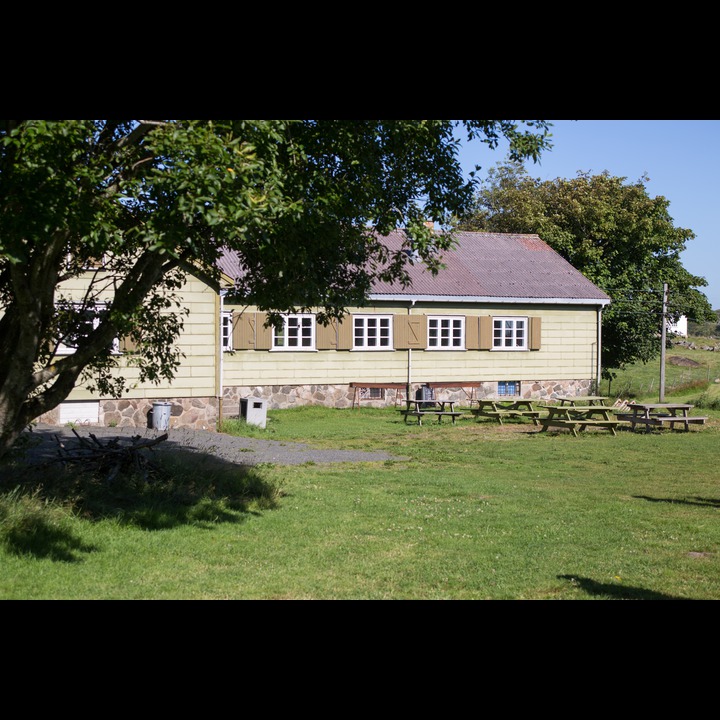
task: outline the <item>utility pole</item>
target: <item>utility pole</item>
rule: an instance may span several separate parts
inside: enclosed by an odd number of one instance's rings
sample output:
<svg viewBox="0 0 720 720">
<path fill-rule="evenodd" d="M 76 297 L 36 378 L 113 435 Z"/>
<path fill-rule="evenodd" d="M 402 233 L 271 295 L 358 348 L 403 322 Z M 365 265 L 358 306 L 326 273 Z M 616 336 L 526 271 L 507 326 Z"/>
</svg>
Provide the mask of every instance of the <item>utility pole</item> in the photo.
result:
<svg viewBox="0 0 720 720">
<path fill-rule="evenodd" d="M 667 324 L 667 311 L 668 289 L 668 284 L 664 282 L 663 287 L 662 313 L 661 344 L 660 380 L 659 387 L 659 403 L 665 402 L 665 364 Z"/>
</svg>

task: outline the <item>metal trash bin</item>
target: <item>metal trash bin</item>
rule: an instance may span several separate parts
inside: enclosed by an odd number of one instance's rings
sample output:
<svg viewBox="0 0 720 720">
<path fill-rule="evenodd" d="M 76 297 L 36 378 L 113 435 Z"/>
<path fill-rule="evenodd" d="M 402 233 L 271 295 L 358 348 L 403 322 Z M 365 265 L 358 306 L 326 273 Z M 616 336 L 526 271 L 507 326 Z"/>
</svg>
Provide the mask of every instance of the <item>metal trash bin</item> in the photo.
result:
<svg viewBox="0 0 720 720">
<path fill-rule="evenodd" d="M 416 394 L 416 400 L 423 401 L 424 405 L 420 406 L 424 408 L 433 405 L 434 397 L 434 389 L 427 385 L 423 385 L 417 389 Z"/>
<path fill-rule="evenodd" d="M 240 417 L 246 420 L 248 424 L 256 425 L 262 428 L 266 428 L 267 412 L 267 400 L 260 398 L 250 397 L 252 398 L 240 398 Z"/>
<path fill-rule="evenodd" d="M 171 413 L 172 403 L 168 402 L 152 402 L 152 425 L 153 429 L 161 431 L 168 431 Z"/>
</svg>

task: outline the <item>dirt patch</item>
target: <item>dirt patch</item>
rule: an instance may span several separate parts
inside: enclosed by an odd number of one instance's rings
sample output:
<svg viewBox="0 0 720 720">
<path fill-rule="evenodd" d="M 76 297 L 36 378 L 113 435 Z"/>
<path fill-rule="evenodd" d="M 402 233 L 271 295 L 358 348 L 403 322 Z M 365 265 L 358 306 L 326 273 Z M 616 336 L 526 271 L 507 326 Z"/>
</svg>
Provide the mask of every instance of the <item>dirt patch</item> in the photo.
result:
<svg viewBox="0 0 720 720">
<path fill-rule="evenodd" d="M 691 367 L 703 367 L 702 364 L 690 358 L 683 357 L 679 356 L 672 356 L 668 358 L 668 362 L 673 365 Z"/>
</svg>

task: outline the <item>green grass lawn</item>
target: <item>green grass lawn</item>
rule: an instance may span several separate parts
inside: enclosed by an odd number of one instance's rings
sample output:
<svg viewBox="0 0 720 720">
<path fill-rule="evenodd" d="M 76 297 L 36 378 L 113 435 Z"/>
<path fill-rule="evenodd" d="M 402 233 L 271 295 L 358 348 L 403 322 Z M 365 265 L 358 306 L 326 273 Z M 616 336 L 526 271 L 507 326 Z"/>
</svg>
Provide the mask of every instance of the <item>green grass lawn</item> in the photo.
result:
<svg viewBox="0 0 720 720">
<path fill-rule="evenodd" d="M 182 466 L 164 464 L 166 475 L 148 485 L 130 477 L 108 486 L 100 479 L 44 473 L 42 489 L 16 458 L 4 462 L 0 500 L 0 599 L 720 599 L 720 491 L 717 468 L 720 443 L 720 406 L 711 404 L 700 412 L 711 421 L 690 431 L 621 432 L 615 437 L 603 430 L 589 430 L 576 438 L 565 431 L 542 433 L 528 420 L 510 421 L 503 426 L 468 416 L 453 424 L 405 424 L 398 410 L 305 408 L 269 411 L 267 429 L 237 423 L 230 431 L 281 441 L 300 441 L 321 448 L 383 450 L 405 458 L 397 461 L 290 466 L 265 465 L 247 471 L 206 457 Z M 706 387 L 679 389 L 683 400 L 697 400 Z"/>
</svg>

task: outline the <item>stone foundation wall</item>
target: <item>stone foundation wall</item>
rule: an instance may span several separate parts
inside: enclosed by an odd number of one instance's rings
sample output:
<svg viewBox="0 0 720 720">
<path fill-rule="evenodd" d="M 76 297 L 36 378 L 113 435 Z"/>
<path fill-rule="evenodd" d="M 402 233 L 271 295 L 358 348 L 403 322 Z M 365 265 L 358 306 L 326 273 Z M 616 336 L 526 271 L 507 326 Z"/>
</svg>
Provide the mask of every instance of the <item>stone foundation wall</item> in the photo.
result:
<svg viewBox="0 0 720 720">
<path fill-rule="evenodd" d="M 201 397 L 197 398 L 173 398 L 163 399 L 163 402 L 171 402 L 169 425 L 171 429 L 180 427 L 207 430 L 216 430 L 218 417 L 218 400 L 214 397 Z M 152 401 L 144 399 L 139 400 L 127 399 L 101 401 L 100 408 L 100 424 L 107 426 L 117 426 L 152 427 Z"/>
<path fill-rule="evenodd" d="M 305 385 L 301 386 L 284 385 L 280 386 L 237 386 L 224 388 L 222 407 L 223 418 L 238 418 L 240 414 L 240 398 L 261 398 L 267 400 L 267 409 L 284 409 L 305 405 L 321 405 L 337 408 L 351 408 L 355 389 L 345 385 Z M 216 430 L 219 417 L 217 397 L 199 397 L 195 398 L 169 398 L 162 401 L 171 403 L 170 428 L 186 428 L 208 430 Z M 99 424 L 103 426 L 152 428 L 152 400 L 142 399 L 100 400 L 99 415 Z M 542 401 L 551 401 L 558 395 L 581 396 L 590 394 L 593 387 L 592 380 L 575 381 L 522 381 L 521 386 L 521 398 Z M 405 401 L 405 392 L 387 388 L 384 392 L 384 398 L 361 398 L 360 403 L 363 407 L 392 407 Z M 435 388 L 435 397 L 462 403 L 470 401 L 469 390 L 444 388 Z M 497 393 L 497 382 L 488 382 L 474 389 L 474 397 L 480 398 L 495 397 Z M 59 425 L 59 412 L 57 408 L 37 418 L 39 422 Z M 413 398 L 422 383 L 412 383 L 411 390 Z"/>
<path fill-rule="evenodd" d="M 161 401 L 171 403 L 171 407 L 169 425 L 171 429 L 181 427 L 213 431 L 217 429 L 218 411 L 218 400 L 214 397 L 199 397 L 197 398 L 168 398 Z M 152 412 L 154 401 L 146 399 L 110 399 L 99 401 L 99 425 L 109 427 L 128 427 L 149 428 L 153 427 Z M 37 418 L 38 422 L 59 425 L 59 408 L 55 409 Z"/>
<path fill-rule="evenodd" d="M 237 418 L 240 414 L 240 398 L 262 398 L 267 400 L 267 409 L 284 409 L 304 405 L 322 405 L 338 408 L 351 408 L 355 389 L 345 385 L 311 385 L 297 386 L 286 385 L 282 386 L 237 386 L 224 388 L 223 399 L 223 418 Z M 522 381 L 521 386 L 521 398 L 543 401 L 550 401 L 557 395 L 578 396 L 591 394 L 592 380 L 580 381 Z M 361 399 L 362 407 L 383 407 L 392 406 L 405 400 L 405 392 L 387 388 L 384 392 L 384 398 Z M 468 402 L 470 390 L 443 388 L 435 390 L 435 397 L 462 402 Z M 497 392 L 497 382 L 488 382 L 475 389 L 474 397 L 480 398 L 495 397 Z M 423 383 L 411 383 L 411 391 L 414 396 Z"/>
</svg>

